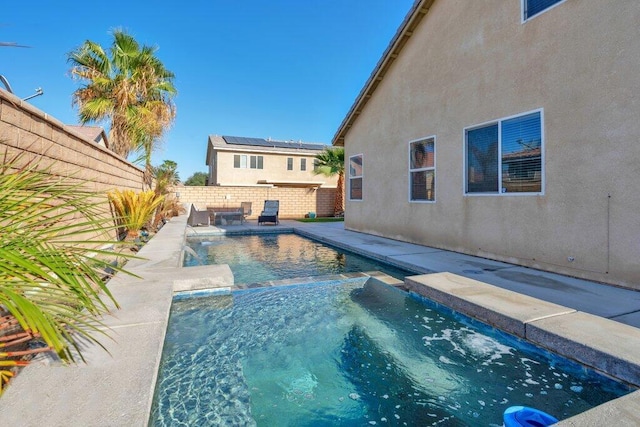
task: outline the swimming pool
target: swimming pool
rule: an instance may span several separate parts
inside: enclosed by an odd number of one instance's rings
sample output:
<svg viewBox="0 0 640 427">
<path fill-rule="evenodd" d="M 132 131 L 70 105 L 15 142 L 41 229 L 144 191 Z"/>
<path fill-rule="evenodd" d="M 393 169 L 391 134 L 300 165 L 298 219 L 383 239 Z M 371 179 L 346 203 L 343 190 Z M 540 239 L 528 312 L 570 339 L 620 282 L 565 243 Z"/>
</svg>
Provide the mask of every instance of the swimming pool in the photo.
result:
<svg viewBox="0 0 640 427">
<path fill-rule="evenodd" d="M 509 406 L 523 404 L 543 409 L 561 420 L 631 391 L 625 386 L 435 304 L 417 295 L 404 292 L 373 279 L 354 278 L 295 285 L 250 289 L 198 298 L 176 298 L 172 308 L 150 425 L 158 426 L 181 425 L 253 425 L 276 426 L 351 425 L 501 425 L 502 413 Z"/>
<path fill-rule="evenodd" d="M 202 264 L 228 264 L 233 272 L 235 284 L 248 284 L 303 277 L 309 277 L 378 270 L 399 279 L 415 273 L 388 265 L 350 252 L 337 249 L 292 233 L 276 234 L 247 235 L 233 236 L 211 236 L 188 239 L 187 244 L 196 256 L 186 252 L 183 266 L 193 266 Z"/>
</svg>

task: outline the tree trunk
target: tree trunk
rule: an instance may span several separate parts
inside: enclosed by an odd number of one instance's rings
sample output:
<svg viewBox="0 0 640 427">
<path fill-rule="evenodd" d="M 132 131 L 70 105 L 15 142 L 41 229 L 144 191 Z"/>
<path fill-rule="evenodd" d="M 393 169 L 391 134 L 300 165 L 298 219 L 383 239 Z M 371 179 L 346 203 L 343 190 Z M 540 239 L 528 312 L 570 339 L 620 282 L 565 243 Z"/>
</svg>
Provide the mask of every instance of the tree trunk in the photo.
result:
<svg viewBox="0 0 640 427">
<path fill-rule="evenodd" d="M 338 179 L 335 196 L 334 207 L 334 216 L 338 216 L 344 213 L 344 175 L 340 172 Z"/>
</svg>

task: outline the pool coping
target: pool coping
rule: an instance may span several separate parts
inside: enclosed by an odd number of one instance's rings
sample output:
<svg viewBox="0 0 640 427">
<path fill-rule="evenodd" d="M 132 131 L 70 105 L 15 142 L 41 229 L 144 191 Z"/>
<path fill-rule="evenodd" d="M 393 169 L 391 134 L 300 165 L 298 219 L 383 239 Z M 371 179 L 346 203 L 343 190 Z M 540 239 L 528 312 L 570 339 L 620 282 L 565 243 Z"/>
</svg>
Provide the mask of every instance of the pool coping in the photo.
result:
<svg viewBox="0 0 640 427">
<path fill-rule="evenodd" d="M 122 307 L 104 320 L 114 340 L 102 340 L 109 353 L 97 346 L 87 345 L 85 351 L 88 363 L 71 366 L 63 366 L 45 357 L 26 368 L 14 380 L 0 399 L 0 412 L 6 425 L 37 426 L 48 425 L 83 426 L 147 426 L 149 419 L 171 302 L 176 290 L 231 287 L 233 283 L 228 266 L 202 266 L 185 269 L 180 267 L 186 234 L 200 235 L 211 234 L 215 227 L 194 229 L 186 225 L 186 215 L 171 219 L 138 254 L 146 260 L 131 260 L 126 267 L 143 279 L 117 274 L 107 285 Z M 635 348 L 640 349 L 640 329 L 547 302 L 449 273 L 413 275 L 405 281 L 406 289 L 426 296 L 444 305 L 497 327 L 501 325 L 543 347 L 574 356 L 585 353 L 585 360 L 597 368 L 638 381 L 638 358 L 628 354 Z M 618 425 L 640 425 L 640 390 L 560 422 L 561 426 L 597 426 L 610 424 L 613 418 Z M 341 238 L 342 234 L 330 227 L 317 229 L 311 234 L 308 224 L 283 221 L 282 227 L 262 227 L 261 232 L 293 232 L 358 253 L 358 248 L 348 247 Z M 318 230 L 323 230 L 328 234 L 335 234 L 336 238 L 326 235 L 318 240 Z M 374 259 L 389 262 L 385 256 L 375 255 Z"/>
</svg>

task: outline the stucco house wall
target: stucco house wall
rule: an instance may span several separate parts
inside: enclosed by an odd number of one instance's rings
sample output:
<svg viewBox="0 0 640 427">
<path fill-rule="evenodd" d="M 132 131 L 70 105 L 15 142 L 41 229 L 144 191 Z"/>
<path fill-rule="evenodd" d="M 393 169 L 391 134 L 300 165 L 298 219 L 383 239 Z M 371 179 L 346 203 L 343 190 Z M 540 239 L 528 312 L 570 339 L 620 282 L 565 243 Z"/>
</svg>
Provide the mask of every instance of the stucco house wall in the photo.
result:
<svg viewBox="0 0 640 427">
<path fill-rule="evenodd" d="M 318 182 L 327 187 L 335 186 L 336 178 L 313 174 L 313 164 L 314 156 L 310 154 L 288 153 L 273 153 L 242 151 L 235 152 L 217 152 L 217 168 L 214 175 L 217 185 L 254 185 L 264 181 Z M 263 156 L 264 169 L 234 168 L 234 154 L 242 154 L 258 156 Z M 287 158 L 293 158 L 293 170 L 287 170 Z M 306 159 L 306 171 L 301 170 L 301 159 Z"/>
<path fill-rule="evenodd" d="M 347 173 L 345 228 L 594 280 L 640 289 L 640 192 L 637 183 L 640 173 L 640 3 L 635 0 L 604 1 L 594 0 L 567 0 L 528 21 L 522 21 L 521 2 L 497 0 L 475 1 L 418 0 L 409 15 L 420 13 L 425 15 L 412 31 L 394 39 L 406 41 L 398 55 L 391 46 L 379 64 L 390 58 L 393 62 L 378 79 L 375 69 L 363 92 L 377 84 L 374 90 L 359 98 L 334 138 L 334 144 L 344 144 L 348 172 L 349 156 L 363 154 L 362 201 L 349 200 L 349 178 Z M 541 111 L 543 146 L 542 193 L 535 195 L 465 195 L 465 128 L 531 111 Z M 433 203 L 409 202 L 408 142 L 427 136 L 435 136 L 436 195 Z"/>
<path fill-rule="evenodd" d="M 209 169 L 209 175 L 208 184 L 225 186 L 244 185 L 269 185 L 274 181 L 279 186 L 319 186 L 331 188 L 335 188 L 337 184 L 337 177 L 329 177 L 314 174 L 314 157 L 323 150 L 311 150 L 297 149 L 295 143 L 291 143 L 292 149 L 282 148 L 258 147 L 228 144 L 224 142 L 223 137 L 215 136 L 210 136 L 208 141 L 207 162 Z M 246 155 L 249 162 L 250 156 L 263 156 L 263 168 L 234 168 L 234 155 Z M 289 158 L 293 159 L 292 170 L 287 170 L 287 162 Z M 306 160 L 306 170 L 302 170 L 301 163 L 302 158 Z"/>
</svg>

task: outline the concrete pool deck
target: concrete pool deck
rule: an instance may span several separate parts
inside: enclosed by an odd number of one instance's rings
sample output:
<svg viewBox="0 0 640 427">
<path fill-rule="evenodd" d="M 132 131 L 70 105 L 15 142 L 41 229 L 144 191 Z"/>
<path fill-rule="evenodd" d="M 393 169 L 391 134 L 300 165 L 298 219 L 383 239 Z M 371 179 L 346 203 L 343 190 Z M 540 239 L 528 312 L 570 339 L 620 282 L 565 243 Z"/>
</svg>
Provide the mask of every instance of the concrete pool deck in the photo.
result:
<svg viewBox="0 0 640 427">
<path fill-rule="evenodd" d="M 104 319 L 112 339 L 101 339 L 109 354 L 97 346 L 87 346 L 84 353 L 88 363 L 74 366 L 63 366 L 44 358 L 23 370 L 15 379 L 0 400 L 1 425 L 30 426 L 147 426 L 172 296 L 174 291 L 233 286 L 233 276 L 227 266 L 180 267 L 185 233 L 201 235 L 224 232 L 295 232 L 326 243 L 422 273 L 449 273 L 414 276 L 405 283 L 407 287 L 454 309 L 472 311 L 481 319 L 558 351 L 577 355 L 605 371 L 637 383 L 640 356 L 640 292 L 623 289 L 507 264 L 345 230 L 342 223 L 304 223 L 283 220 L 279 226 L 257 226 L 254 220 L 239 226 L 190 228 L 186 226 L 186 215 L 171 220 L 138 254 L 147 260 L 132 260 L 125 267 L 143 279 L 117 274 L 108 285 L 122 308 Z M 640 425 L 640 392 L 635 392 L 559 423 L 565 426 Z"/>
</svg>

